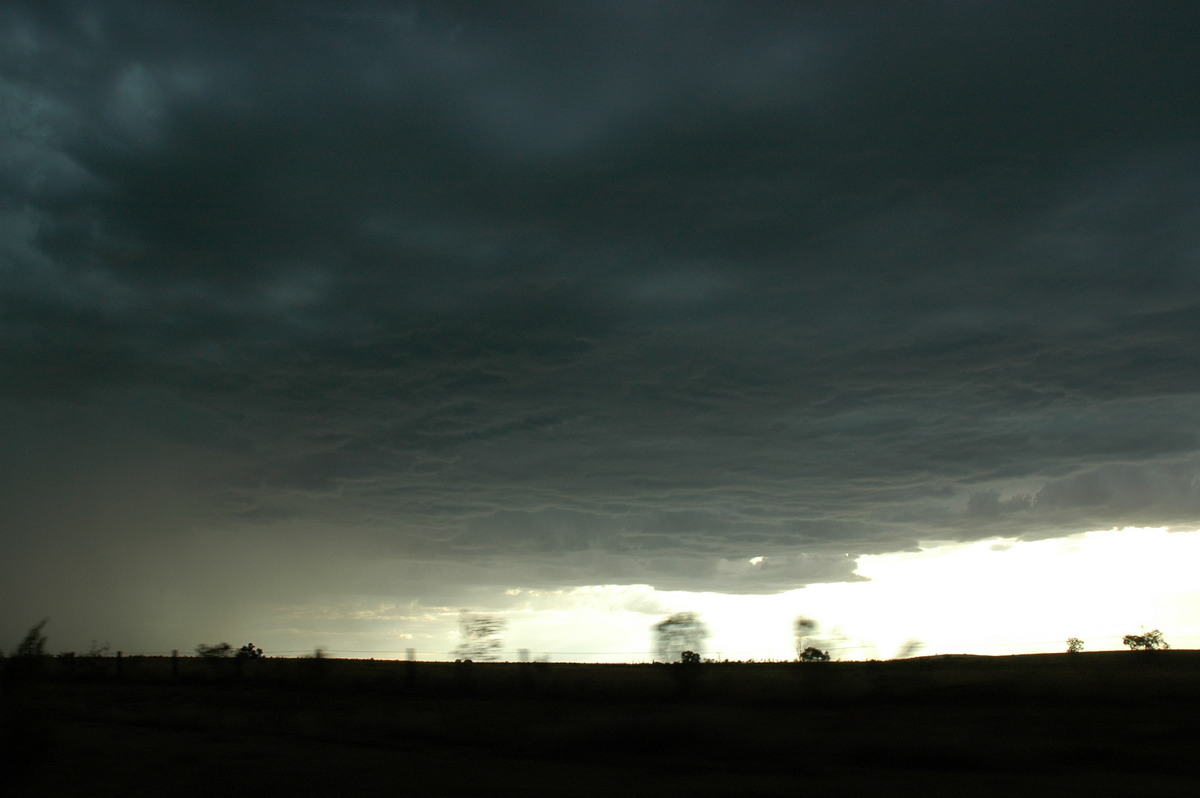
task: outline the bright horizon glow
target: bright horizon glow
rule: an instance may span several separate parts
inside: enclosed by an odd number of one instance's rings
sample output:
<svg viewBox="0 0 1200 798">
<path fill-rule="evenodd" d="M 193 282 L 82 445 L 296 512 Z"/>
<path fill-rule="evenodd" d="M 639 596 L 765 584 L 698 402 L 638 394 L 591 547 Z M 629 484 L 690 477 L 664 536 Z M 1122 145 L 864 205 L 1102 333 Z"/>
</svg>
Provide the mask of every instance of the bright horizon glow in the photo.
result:
<svg viewBox="0 0 1200 798">
<path fill-rule="evenodd" d="M 731 659 L 795 659 L 792 631 L 796 616 L 814 618 L 820 626 L 811 643 L 842 659 L 889 659 L 904 654 L 1009 654 L 1065 651 L 1067 637 L 1081 637 L 1087 651 L 1120 649 L 1122 635 L 1157 628 L 1174 648 L 1200 646 L 1200 583 L 1194 571 L 1200 560 L 1200 531 L 1172 531 L 1162 528 L 1124 528 L 1032 541 L 998 537 L 967 543 L 923 542 L 920 551 L 861 556 L 855 572 L 866 581 L 817 584 L 775 595 L 744 595 L 656 590 L 648 585 L 601 585 L 555 590 L 511 588 L 492 607 L 476 606 L 473 610 L 507 619 L 501 658 L 516 660 L 524 648 L 532 658 L 582 662 L 649 662 L 653 625 L 675 611 L 696 611 L 710 631 L 704 656 Z M 292 619 L 308 623 L 255 633 L 247 623 L 246 632 L 256 641 L 270 637 L 277 654 L 303 654 L 320 645 L 333 656 L 402 658 L 411 646 L 420 660 L 453 659 L 459 609 L 402 606 L 375 599 L 289 609 Z"/>
</svg>

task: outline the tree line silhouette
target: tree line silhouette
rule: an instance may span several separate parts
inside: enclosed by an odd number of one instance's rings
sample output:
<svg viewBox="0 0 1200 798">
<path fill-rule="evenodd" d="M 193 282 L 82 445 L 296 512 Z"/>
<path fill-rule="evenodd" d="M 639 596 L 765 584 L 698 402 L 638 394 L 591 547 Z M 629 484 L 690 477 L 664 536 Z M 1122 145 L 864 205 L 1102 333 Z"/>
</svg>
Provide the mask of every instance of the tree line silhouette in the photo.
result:
<svg viewBox="0 0 1200 798">
<path fill-rule="evenodd" d="M 710 634 L 707 626 L 695 612 L 685 611 L 672 614 L 652 626 L 654 662 L 693 664 L 703 661 L 705 642 Z M 460 642 L 452 653 L 456 662 L 493 661 L 501 658 L 502 636 L 508 622 L 500 616 L 472 613 L 464 609 L 459 616 Z M 796 659 L 801 662 L 829 662 L 832 658 L 829 650 L 819 647 L 819 624 L 812 618 L 801 616 L 795 619 L 793 629 Z M 260 659 L 266 656 L 262 648 L 250 642 L 236 649 L 227 641 L 213 644 L 200 643 L 193 649 L 196 657 L 217 659 L 229 657 L 240 659 Z M 32 659 L 46 656 L 47 637 L 44 631 L 48 618 L 32 626 L 9 656 L 19 659 Z M 1167 650 L 1171 647 L 1159 629 L 1148 632 L 1124 635 L 1121 643 L 1133 651 Z M 1084 651 L 1085 642 L 1075 636 L 1066 639 L 1066 653 L 1075 654 Z M 95 640 L 84 657 L 95 658 L 107 656 L 109 644 L 97 644 Z M 901 659 L 912 655 L 920 644 L 911 640 L 904 645 L 896 658 Z M 311 658 L 320 659 L 327 656 L 322 648 L 316 648 Z M 521 660 L 528 661 L 528 649 L 521 649 Z M 58 656 L 73 657 L 75 652 L 64 652 Z M 409 659 L 413 659 L 413 650 L 409 648 Z M 6 656 L 0 649 L 0 660 Z"/>
</svg>

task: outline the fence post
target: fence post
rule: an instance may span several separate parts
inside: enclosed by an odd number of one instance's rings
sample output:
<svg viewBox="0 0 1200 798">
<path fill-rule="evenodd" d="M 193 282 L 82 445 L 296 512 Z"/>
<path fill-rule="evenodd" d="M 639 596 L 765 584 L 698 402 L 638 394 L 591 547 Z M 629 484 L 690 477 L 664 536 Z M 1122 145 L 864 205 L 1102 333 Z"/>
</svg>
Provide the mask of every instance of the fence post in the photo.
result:
<svg viewBox="0 0 1200 798">
<path fill-rule="evenodd" d="M 533 687 L 532 678 L 532 666 L 530 658 L 530 650 L 527 648 L 521 648 L 518 652 L 519 662 L 518 669 L 520 690 L 524 693 L 529 693 Z"/>
<path fill-rule="evenodd" d="M 412 687 L 416 681 L 416 660 L 414 648 L 406 648 L 406 655 L 407 658 L 405 666 L 405 683 L 406 687 Z"/>
</svg>

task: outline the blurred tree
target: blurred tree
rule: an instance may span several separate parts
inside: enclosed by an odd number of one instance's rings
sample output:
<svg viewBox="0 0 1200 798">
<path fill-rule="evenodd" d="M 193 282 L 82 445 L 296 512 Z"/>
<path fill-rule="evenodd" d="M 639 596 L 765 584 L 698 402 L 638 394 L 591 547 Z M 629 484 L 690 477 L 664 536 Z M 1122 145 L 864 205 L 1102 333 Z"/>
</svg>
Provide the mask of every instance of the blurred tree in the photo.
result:
<svg viewBox="0 0 1200 798">
<path fill-rule="evenodd" d="M 1078 653 L 1083 651 L 1084 647 L 1084 641 L 1075 637 L 1071 637 L 1066 640 L 1067 646 L 1067 653 Z"/>
<path fill-rule="evenodd" d="M 683 652 L 699 652 L 703 650 L 704 641 L 709 635 L 708 629 L 695 612 L 678 612 L 654 625 L 656 661 L 663 662 L 683 661 Z"/>
<path fill-rule="evenodd" d="M 47 638 L 41 631 L 48 621 L 48 617 L 29 629 L 27 633 L 18 646 L 14 656 L 21 657 L 44 657 Z"/>
<path fill-rule="evenodd" d="M 794 622 L 794 644 L 798 657 L 810 644 L 810 638 L 817 633 L 819 626 L 816 620 L 803 616 L 798 616 Z"/>
<path fill-rule="evenodd" d="M 208 658 L 215 658 L 228 657 L 233 655 L 233 647 L 227 641 L 212 645 L 200 643 L 196 646 L 195 651 L 198 656 Z"/>
<path fill-rule="evenodd" d="M 1147 651 L 1156 650 L 1165 650 L 1170 648 L 1169 644 L 1165 641 L 1161 632 L 1156 629 L 1142 635 L 1125 635 L 1122 643 L 1132 650 L 1143 650 Z"/>
<path fill-rule="evenodd" d="M 264 656 L 262 648 L 256 648 L 253 643 L 247 643 L 238 650 L 236 655 L 238 658 L 251 659 L 264 658 Z"/>
<path fill-rule="evenodd" d="M 508 622 L 504 619 L 496 616 L 473 614 L 463 609 L 459 620 L 461 641 L 454 652 L 457 659 L 464 660 L 498 660 L 502 641 L 500 634 Z"/>
</svg>

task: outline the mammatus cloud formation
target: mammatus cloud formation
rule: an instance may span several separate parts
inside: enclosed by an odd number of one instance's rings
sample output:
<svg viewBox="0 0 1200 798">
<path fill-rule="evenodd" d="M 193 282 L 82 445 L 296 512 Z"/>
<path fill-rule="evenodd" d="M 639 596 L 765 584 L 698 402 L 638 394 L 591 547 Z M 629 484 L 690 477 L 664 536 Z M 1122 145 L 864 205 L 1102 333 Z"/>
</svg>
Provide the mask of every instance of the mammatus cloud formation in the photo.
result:
<svg viewBox="0 0 1200 798">
<path fill-rule="evenodd" d="M 1200 513 L 1200 378 L 1193 351 L 1200 334 L 1200 77 L 1193 50 L 1200 10 L 1190 3 L 912 4 L 551 4 L 541 7 L 383 3 L 11 3 L 0 14 L 0 477 L 5 579 L 38 598 L 98 591 L 133 606 L 218 594 L 209 611 L 236 617 L 240 601 L 295 601 L 306 590 L 462 604 L 477 590 L 611 584 L 755 593 L 852 578 L 856 555 L 911 549 L 918 540 L 1056 536 L 1104 526 L 1193 524 Z"/>
</svg>

